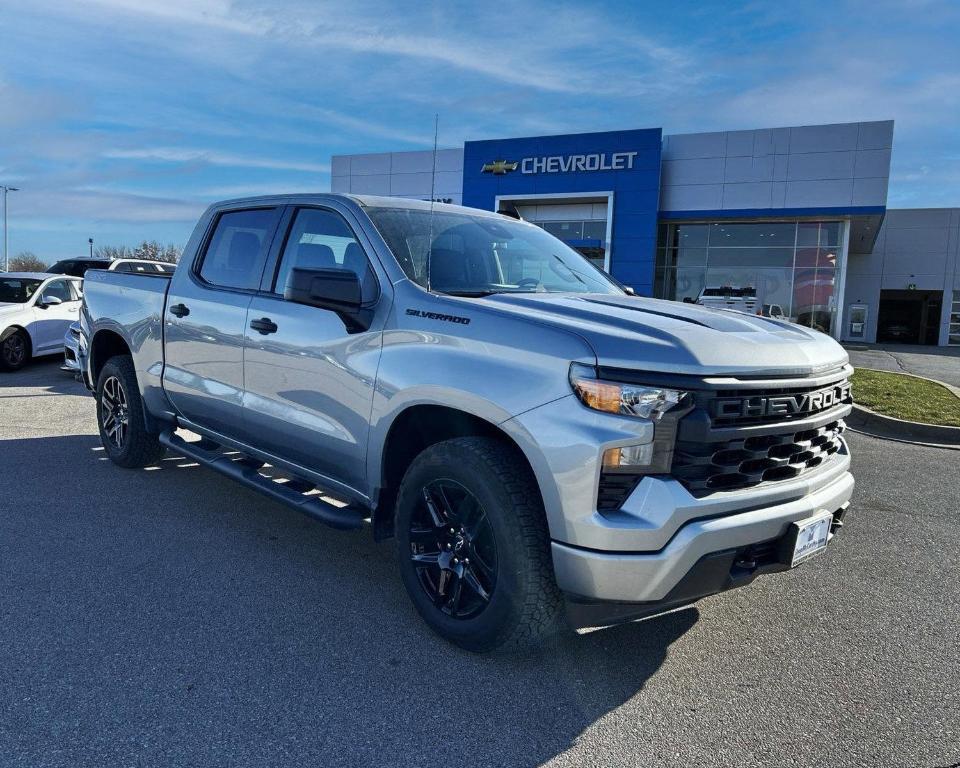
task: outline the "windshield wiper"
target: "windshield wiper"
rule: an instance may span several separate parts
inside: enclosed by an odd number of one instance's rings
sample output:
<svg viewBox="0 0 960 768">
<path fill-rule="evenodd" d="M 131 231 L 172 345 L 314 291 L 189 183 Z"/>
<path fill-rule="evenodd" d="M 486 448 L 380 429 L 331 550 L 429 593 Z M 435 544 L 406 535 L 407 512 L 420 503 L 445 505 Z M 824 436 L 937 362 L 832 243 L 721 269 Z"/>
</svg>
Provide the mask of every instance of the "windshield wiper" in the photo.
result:
<svg viewBox="0 0 960 768">
<path fill-rule="evenodd" d="M 473 298 L 489 296 L 495 294 L 500 293 L 503 291 L 486 289 L 481 289 L 477 290 L 462 290 L 436 291 L 445 295 L 461 297 L 469 297 Z"/>
<path fill-rule="evenodd" d="M 582 275 L 568 265 L 562 258 L 555 254 L 552 254 L 553 258 L 557 261 L 577 279 L 581 284 L 585 285 L 587 284 Z M 551 268 L 554 273 L 561 277 L 563 277 L 555 264 L 551 264 Z"/>
</svg>

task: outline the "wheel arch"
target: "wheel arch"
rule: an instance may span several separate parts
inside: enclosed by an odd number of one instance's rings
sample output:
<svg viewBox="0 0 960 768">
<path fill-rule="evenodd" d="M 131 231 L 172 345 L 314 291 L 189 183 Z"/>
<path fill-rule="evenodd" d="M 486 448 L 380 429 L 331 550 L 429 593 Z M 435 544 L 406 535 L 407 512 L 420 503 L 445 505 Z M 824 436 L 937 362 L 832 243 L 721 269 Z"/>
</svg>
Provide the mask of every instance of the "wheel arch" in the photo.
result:
<svg viewBox="0 0 960 768">
<path fill-rule="evenodd" d="M 490 437 L 511 446 L 530 472 L 539 489 L 540 484 L 532 463 L 518 441 L 504 426 L 481 416 L 454 406 L 435 403 L 418 403 L 408 405 L 394 415 L 386 432 L 373 480 L 377 486 L 374 496 L 373 527 L 375 539 L 380 540 L 392 537 L 396 497 L 400 483 L 413 460 L 428 447 L 442 441 L 459 437 L 476 436 Z"/>
<path fill-rule="evenodd" d="M 99 329 L 90 340 L 88 351 L 88 367 L 91 385 L 95 395 L 99 376 L 104 366 L 112 357 L 123 355 L 133 358 L 132 350 L 124 337 L 116 331 L 111 329 Z M 145 426 L 152 431 L 159 431 L 159 424 L 155 418 L 148 409 L 141 390 L 141 403 Z M 142 387 L 141 382 L 137 381 L 138 387 Z"/>
<path fill-rule="evenodd" d="M 129 345 L 122 335 L 111 329 L 101 329 L 95 333 L 89 344 L 89 370 L 92 384 L 95 388 L 101 371 L 106 362 L 112 357 L 119 355 L 133 356 Z"/>
</svg>

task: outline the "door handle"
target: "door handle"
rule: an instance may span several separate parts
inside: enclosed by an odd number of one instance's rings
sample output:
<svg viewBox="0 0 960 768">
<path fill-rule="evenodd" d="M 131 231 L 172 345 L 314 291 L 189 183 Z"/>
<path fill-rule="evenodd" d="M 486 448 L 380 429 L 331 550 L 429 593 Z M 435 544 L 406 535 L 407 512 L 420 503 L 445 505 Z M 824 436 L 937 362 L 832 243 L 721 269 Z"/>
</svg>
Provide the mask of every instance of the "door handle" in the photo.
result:
<svg viewBox="0 0 960 768">
<path fill-rule="evenodd" d="M 265 335 L 277 332 L 278 326 L 273 321 L 268 318 L 261 318 L 250 321 L 250 328 L 257 331 L 263 335 Z"/>
<path fill-rule="evenodd" d="M 189 314 L 190 312 L 189 308 L 182 303 L 177 304 L 169 307 L 169 312 L 179 318 L 183 317 Z"/>
</svg>

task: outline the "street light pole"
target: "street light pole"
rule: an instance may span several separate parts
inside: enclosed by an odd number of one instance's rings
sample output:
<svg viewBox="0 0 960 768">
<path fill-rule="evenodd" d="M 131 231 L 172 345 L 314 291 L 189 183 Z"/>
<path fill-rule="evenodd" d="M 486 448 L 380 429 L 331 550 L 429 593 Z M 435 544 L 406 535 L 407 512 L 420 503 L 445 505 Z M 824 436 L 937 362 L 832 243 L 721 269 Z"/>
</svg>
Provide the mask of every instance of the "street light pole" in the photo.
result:
<svg viewBox="0 0 960 768">
<path fill-rule="evenodd" d="M 7 193 L 20 190 L 17 188 L 5 185 L 0 185 L 3 192 L 3 245 L 4 267 L 4 271 L 9 271 L 8 245 L 7 230 Z"/>
<path fill-rule="evenodd" d="M 89 253 L 91 258 L 93 258 L 93 247 L 94 241 L 92 237 L 88 238 L 89 248 Z"/>
</svg>

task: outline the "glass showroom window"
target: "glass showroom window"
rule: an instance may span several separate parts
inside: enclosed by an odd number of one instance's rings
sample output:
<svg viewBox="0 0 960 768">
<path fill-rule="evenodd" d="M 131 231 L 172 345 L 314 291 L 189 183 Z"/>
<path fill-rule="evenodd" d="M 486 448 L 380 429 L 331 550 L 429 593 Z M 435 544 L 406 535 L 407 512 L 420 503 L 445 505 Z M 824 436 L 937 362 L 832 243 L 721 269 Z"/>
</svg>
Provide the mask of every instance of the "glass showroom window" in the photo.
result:
<svg viewBox="0 0 960 768">
<path fill-rule="evenodd" d="M 580 221 L 552 221 L 532 222 L 541 227 L 579 252 L 601 269 L 605 268 L 606 240 L 606 230 L 607 224 L 605 220 L 582 220 Z"/>
<path fill-rule="evenodd" d="M 953 298 L 949 322 L 950 322 L 948 340 L 948 344 L 952 346 L 960 346 L 960 290 L 954 290 L 952 294 Z"/>
<path fill-rule="evenodd" d="M 696 302 L 706 288 L 715 294 L 725 288 L 755 290 L 757 311 L 767 315 L 781 317 L 830 333 L 835 302 L 834 293 L 843 227 L 841 222 L 730 222 L 667 224 L 661 227 L 658 250 L 655 292 L 658 297 Z"/>
</svg>

